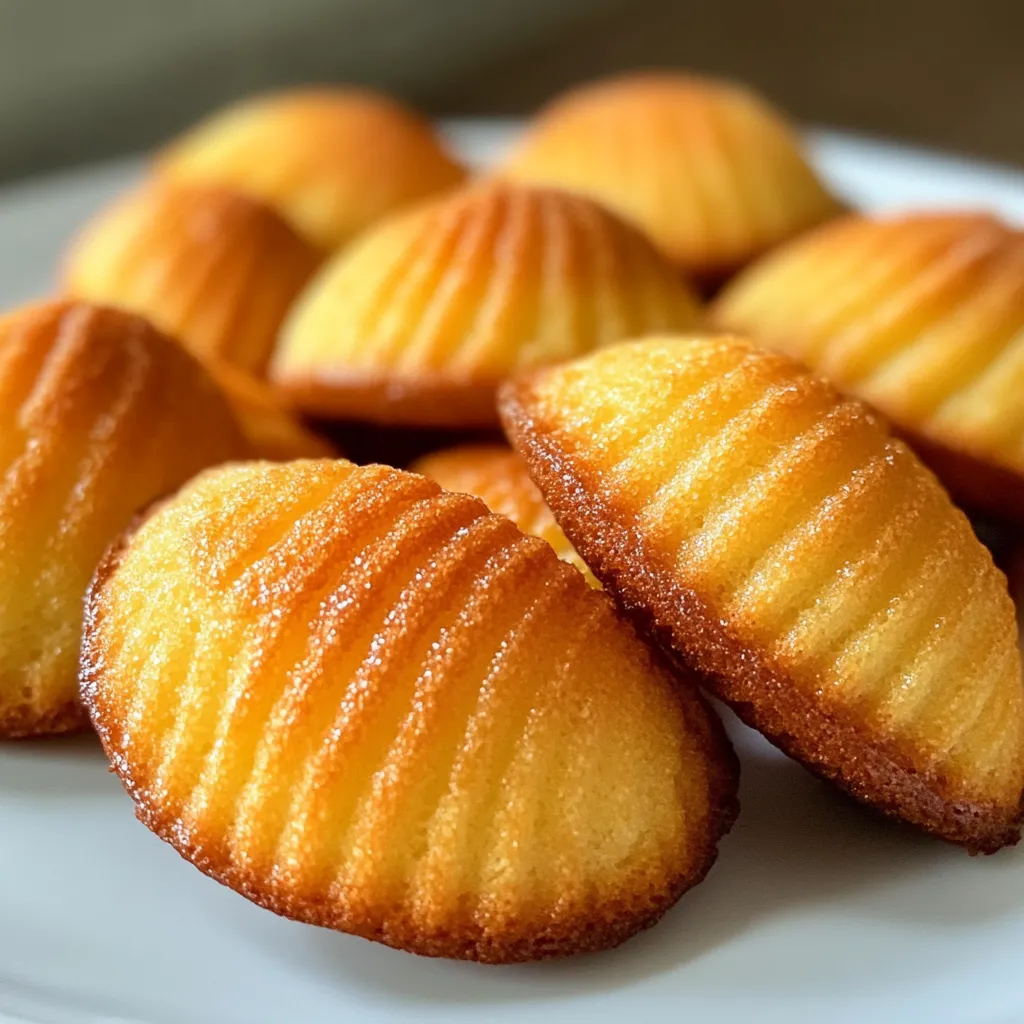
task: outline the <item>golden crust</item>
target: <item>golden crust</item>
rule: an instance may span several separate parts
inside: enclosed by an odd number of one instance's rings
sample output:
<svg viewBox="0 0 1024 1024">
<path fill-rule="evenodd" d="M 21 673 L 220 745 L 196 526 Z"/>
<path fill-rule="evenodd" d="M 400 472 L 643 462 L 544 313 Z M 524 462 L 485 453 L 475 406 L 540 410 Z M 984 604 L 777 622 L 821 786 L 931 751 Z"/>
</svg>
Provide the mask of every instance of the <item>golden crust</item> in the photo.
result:
<svg viewBox="0 0 1024 1024">
<path fill-rule="evenodd" d="M 432 453 L 414 462 L 409 469 L 433 480 L 446 490 L 470 494 L 481 499 L 492 512 L 508 517 L 525 533 L 539 537 L 549 543 L 560 559 L 573 565 L 583 573 L 590 585 L 597 587 L 601 586 L 565 536 L 530 476 L 525 463 L 520 456 L 505 445 L 493 444 L 475 444 L 455 447 Z"/>
<path fill-rule="evenodd" d="M 500 173 L 508 179 L 557 186 L 588 194 L 640 226 L 675 262 L 702 280 L 717 282 L 773 246 L 837 214 L 843 208 L 821 182 L 803 154 L 798 136 L 779 113 L 753 92 L 734 84 L 682 74 L 632 74 L 570 91 L 540 114 Z"/>
<path fill-rule="evenodd" d="M 280 398 L 266 383 L 227 364 L 211 364 L 207 367 L 224 394 L 254 455 L 262 459 L 281 461 L 303 458 L 330 457 L 338 454 L 328 440 L 308 428 L 288 409 Z"/>
<path fill-rule="evenodd" d="M 564 367 L 539 372 L 505 386 L 502 408 L 506 429 L 568 537 L 597 576 L 631 614 L 746 720 L 788 753 L 871 805 L 975 851 L 990 852 L 1017 841 L 1024 772 L 1024 699 L 1013 612 L 1003 579 L 966 519 L 902 442 L 891 439 L 881 419 L 782 355 L 763 352 L 736 337 L 656 339 L 616 347 Z"/>
<path fill-rule="evenodd" d="M 693 688 L 672 677 L 611 604 L 542 544 L 467 495 L 448 494 L 423 477 L 383 467 L 328 461 L 232 466 L 200 476 L 107 554 L 88 593 L 81 673 L 82 695 L 113 766 L 134 798 L 140 819 L 202 871 L 279 914 L 430 955 L 503 962 L 559 956 L 612 946 L 655 920 L 706 872 L 735 813 L 736 764 L 720 724 Z"/>
<path fill-rule="evenodd" d="M 0 737 L 29 736 L 70 731 L 86 723 L 77 699 L 76 668 L 83 594 L 101 553 L 141 507 L 167 493 L 204 467 L 248 452 L 219 390 L 191 357 L 141 319 L 124 313 L 65 301 L 24 308 L 0 319 L 0 600 Z"/>
<path fill-rule="evenodd" d="M 746 332 L 804 362 L 883 412 L 921 453 L 958 498 L 984 511 L 1024 521 L 1024 415 L 1019 398 L 1024 385 L 1024 235 L 985 214 L 917 214 L 893 219 L 850 218 L 831 224 L 769 256 L 732 283 L 711 309 L 711 321 L 719 327 Z"/>
<path fill-rule="evenodd" d="M 320 88 L 279 93 L 239 103 L 213 115 L 175 142 L 157 158 L 158 172 L 176 180 L 218 184 L 249 194 L 274 208 L 315 244 L 327 251 L 341 246 L 378 219 L 401 206 L 457 186 L 465 177 L 465 169 L 447 152 L 430 125 L 412 111 L 383 96 L 350 88 Z"/>
<path fill-rule="evenodd" d="M 1004 563 L 1011 595 L 1016 607 L 1021 646 L 1024 648 L 1024 548 L 1019 546 L 1006 557 Z"/>
<path fill-rule="evenodd" d="M 68 294 L 94 302 L 107 303 L 139 313 L 184 344 L 201 359 L 223 361 L 258 375 L 264 370 L 286 312 L 316 268 L 321 256 L 267 206 L 220 188 L 153 181 L 116 202 L 88 225 L 72 246 L 65 262 L 64 285 Z"/>
<path fill-rule="evenodd" d="M 276 389 L 296 407 L 322 420 L 343 422 L 458 430 L 496 427 L 495 398 L 500 379 L 480 381 L 465 377 L 459 379 L 443 373 L 422 373 L 414 380 L 397 379 L 386 373 L 373 371 L 363 372 L 325 366 L 286 367 L 283 356 L 278 369 L 272 371 Z"/>
<path fill-rule="evenodd" d="M 271 377 L 300 407 L 313 415 L 397 424 L 483 428 L 497 423 L 493 396 L 501 381 L 514 372 L 577 355 L 636 333 L 693 327 L 699 318 L 699 302 L 674 270 L 639 233 L 586 199 L 552 191 L 494 184 L 474 187 L 387 220 L 329 263 L 311 284 L 290 315 L 271 366 Z"/>
</svg>

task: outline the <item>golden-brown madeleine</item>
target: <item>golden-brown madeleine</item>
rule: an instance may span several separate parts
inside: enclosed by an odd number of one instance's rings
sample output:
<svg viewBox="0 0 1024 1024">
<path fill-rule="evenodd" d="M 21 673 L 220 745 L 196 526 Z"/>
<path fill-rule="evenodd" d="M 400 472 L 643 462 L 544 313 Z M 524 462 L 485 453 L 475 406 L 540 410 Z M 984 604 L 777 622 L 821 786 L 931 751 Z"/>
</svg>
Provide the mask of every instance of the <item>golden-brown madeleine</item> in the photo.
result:
<svg viewBox="0 0 1024 1024">
<path fill-rule="evenodd" d="M 318 416 L 424 426 L 478 427 L 496 424 L 495 391 L 501 380 L 518 371 L 568 358 L 642 332 L 692 328 L 700 315 L 698 300 L 671 265 L 635 230 L 587 199 L 555 191 L 497 184 L 476 186 L 388 219 L 334 258 L 311 283 L 290 314 L 270 368 L 271 378 L 305 411 Z"/>
<path fill-rule="evenodd" d="M 975 521 L 973 525 L 978 536 L 992 552 L 995 563 L 1006 575 L 1010 594 L 1017 609 L 1018 621 L 1021 627 L 1020 636 L 1022 647 L 1024 647 L 1024 546 L 1015 530 L 1011 533 L 1000 530 L 998 526 Z"/>
<path fill-rule="evenodd" d="M 803 154 L 798 136 L 781 114 L 745 87 L 726 82 L 681 74 L 636 74 L 580 87 L 558 99 L 539 115 L 500 173 L 508 179 L 560 186 L 590 195 L 640 226 L 679 265 L 708 283 L 720 281 L 761 253 L 838 213 L 843 206 L 827 190 Z"/>
<path fill-rule="evenodd" d="M 54 302 L 22 309 L 0 318 L 0 615 L 0 736 L 9 737 L 65 732 L 86 724 L 78 699 L 76 676 L 83 596 L 103 551 L 143 506 L 172 491 L 202 468 L 249 453 L 220 391 L 192 357 L 137 316 L 77 303 Z"/>
<path fill-rule="evenodd" d="M 542 370 L 505 386 L 502 407 L 506 427 L 567 536 L 604 585 L 742 717 L 790 754 L 871 805 L 975 851 L 990 852 L 1017 841 L 1024 770 L 1024 699 L 1013 609 L 1002 574 L 940 485 L 903 442 L 892 438 L 882 418 L 789 358 L 732 337 L 655 339 L 617 346 L 563 367 Z"/>
<path fill-rule="evenodd" d="M 865 399 L 885 414 L 964 504 L 1024 522 L 1024 319 L 1024 235 L 989 216 L 977 214 L 920 214 L 889 219 L 847 218 L 827 226 L 765 258 L 732 283 L 712 308 L 712 320 L 717 327 L 743 331 L 797 358 L 831 378 L 841 389 Z"/>
<path fill-rule="evenodd" d="M 267 206 L 220 188 L 153 181 L 122 198 L 88 225 L 73 245 L 65 263 L 64 287 L 68 294 L 94 302 L 107 303 L 139 313 L 176 338 L 204 360 L 219 359 L 256 374 L 263 372 L 285 313 L 316 268 L 320 255 Z"/>
<path fill-rule="evenodd" d="M 539 542 L 468 495 L 445 492 L 422 476 L 383 467 L 326 460 L 228 467 L 202 475 L 151 516 L 101 563 L 87 600 L 81 691 L 113 765 L 134 798 L 140 819 L 204 872 L 275 912 L 424 954 L 504 963 L 611 947 L 651 923 L 707 870 L 735 811 L 736 765 L 720 724 L 686 679 L 675 680 L 603 595 Z"/>
<path fill-rule="evenodd" d="M 211 362 L 207 367 L 223 392 L 235 416 L 255 455 L 259 458 L 280 461 L 295 459 L 333 456 L 338 453 L 330 442 L 305 426 L 283 403 L 279 396 L 264 382 L 227 364 Z"/>
<path fill-rule="evenodd" d="M 446 490 L 471 494 L 482 499 L 492 512 L 508 517 L 524 532 L 541 538 L 550 544 L 560 559 L 576 566 L 593 586 L 600 586 L 579 555 L 568 541 L 532 480 L 523 459 L 503 444 L 475 444 L 455 447 L 430 454 L 414 462 L 409 468 L 430 478 Z"/>
<path fill-rule="evenodd" d="M 464 179 L 466 171 L 446 150 L 433 129 L 414 112 L 384 96 L 349 88 L 321 88 L 283 92 L 245 101 L 214 114 L 174 143 L 158 159 L 158 171 L 172 178 L 225 185 L 251 195 L 274 207 L 313 243 L 327 250 L 337 248 L 382 216 L 403 205 L 456 186 Z"/>
</svg>

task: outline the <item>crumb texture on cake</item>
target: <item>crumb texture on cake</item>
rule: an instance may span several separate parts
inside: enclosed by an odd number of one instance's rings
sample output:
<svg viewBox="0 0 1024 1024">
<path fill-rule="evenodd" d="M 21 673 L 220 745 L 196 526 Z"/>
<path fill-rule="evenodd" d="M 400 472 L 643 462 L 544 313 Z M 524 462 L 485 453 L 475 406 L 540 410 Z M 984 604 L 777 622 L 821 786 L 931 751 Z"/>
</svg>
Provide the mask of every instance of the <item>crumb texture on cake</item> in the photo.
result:
<svg viewBox="0 0 1024 1024">
<path fill-rule="evenodd" d="M 143 315 L 204 360 L 216 359 L 257 374 L 264 371 L 285 314 L 318 265 L 321 256 L 269 207 L 223 188 L 157 181 L 147 183 L 100 213 L 75 240 L 65 260 L 63 285 L 67 293 L 81 299 L 121 307 Z"/>
<path fill-rule="evenodd" d="M 77 695 L 77 668 L 83 597 L 92 574 L 105 549 L 143 506 L 169 493 L 203 467 L 248 453 L 246 446 L 216 386 L 190 356 L 139 317 L 71 302 L 53 302 L 19 310 L 0 318 L 0 706 L 0 736 L 25 736 L 67 731 L 86 724 Z"/>
<path fill-rule="evenodd" d="M 717 327 L 748 333 L 804 362 L 875 406 L 903 429 L 928 441 L 1024 476 L 1024 278 L 1024 234 L 984 214 L 917 214 L 889 219 L 850 218 L 828 225 L 768 256 L 734 281 L 714 304 L 710 317 Z"/>
<path fill-rule="evenodd" d="M 546 369 L 507 385 L 502 397 L 506 426 L 565 532 L 603 584 L 745 718 L 792 754 L 872 804 L 976 850 L 990 850 L 1017 840 L 1024 769 L 1024 705 L 1014 612 L 1004 577 L 934 477 L 874 413 L 785 357 L 733 337 L 661 338 L 617 346 L 563 367 Z"/>
<path fill-rule="evenodd" d="M 315 277 L 288 319 L 270 371 L 275 382 L 311 413 L 343 418 L 453 426 L 487 426 L 495 423 L 494 392 L 499 382 L 515 372 L 577 355 L 635 334 L 692 328 L 700 316 L 698 300 L 679 274 L 640 233 L 587 199 L 551 190 L 490 184 L 475 186 L 385 221 L 338 255 Z"/>
<path fill-rule="evenodd" d="M 718 278 L 782 241 L 839 213 L 841 206 L 825 187 L 803 153 L 798 136 L 777 111 L 750 90 L 728 82 L 668 73 L 632 75 L 582 87 L 568 93 L 539 114 L 501 172 L 504 178 L 568 188 L 591 196 L 643 228 L 672 259 L 700 277 Z"/>
<path fill-rule="evenodd" d="M 109 553 L 90 591 L 82 659 L 82 692 L 106 751 L 147 825 L 206 873 L 278 913 L 420 953 L 501 962 L 556 956 L 611 946 L 651 923 L 709 868 L 716 844 L 735 812 L 735 763 L 720 725 L 686 679 L 675 680 L 604 596 L 542 544 L 468 495 L 448 493 L 422 476 L 382 467 L 321 460 L 221 468 L 200 476 Z"/>
<path fill-rule="evenodd" d="M 173 180 L 218 184 L 249 194 L 274 207 L 312 242 L 326 251 L 338 248 L 382 216 L 402 206 L 459 185 L 467 172 L 447 150 L 429 123 L 389 97 L 353 88 L 321 88 L 277 93 L 245 101 L 214 114 L 172 144 L 157 158 L 158 172 Z"/>
<path fill-rule="evenodd" d="M 408 468 L 430 478 L 447 490 L 466 493 L 479 497 L 491 511 L 509 518 L 525 533 L 539 537 L 549 543 L 560 559 L 577 567 L 592 586 L 601 586 L 565 536 L 530 476 L 526 464 L 520 456 L 502 444 L 471 444 L 442 450 L 422 457 Z"/>
</svg>

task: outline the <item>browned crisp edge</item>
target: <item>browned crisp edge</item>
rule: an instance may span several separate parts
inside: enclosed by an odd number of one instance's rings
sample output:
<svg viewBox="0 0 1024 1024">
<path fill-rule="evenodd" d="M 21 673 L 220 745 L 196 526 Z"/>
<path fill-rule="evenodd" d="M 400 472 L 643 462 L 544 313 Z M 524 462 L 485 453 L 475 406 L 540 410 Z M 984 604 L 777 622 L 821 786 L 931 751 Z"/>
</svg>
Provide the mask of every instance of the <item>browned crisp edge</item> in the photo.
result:
<svg viewBox="0 0 1024 1024">
<path fill-rule="evenodd" d="M 957 503 L 970 511 L 980 512 L 1016 525 L 1024 525 L 1024 476 L 968 451 L 955 448 L 938 440 L 897 425 L 893 429 L 933 471 Z"/>
<path fill-rule="evenodd" d="M 530 413 L 530 377 L 508 383 L 500 390 L 499 407 L 509 440 L 522 455 L 563 530 L 596 576 L 647 636 L 696 674 L 710 691 L 728 703 L 742 720 L 813 772 L 890 817 L 900 819 L 976 853 L 993 853 L 1020 840 L 1021 808 L 956 799 L 942 774 L 920 772 L 914 768 L 913 752 L 892 741 L 878 741 L 865 726 L 806 697 L 787 673 L 758 651 L 743 644 L 732 629 L 708 604 L 651 556 L 638 532 L 620 523 L 613 510 L 605 506 L 570 455 L 559 447 L 546 425 L 535 420 Z"/>
<path fill-rule="evenodd" d="M 43 712 L 31 706 L 20 705 L 12 708 L 0 718 L 0 740 L 26 740 L 36 738 L 44 738 L 86 731 L 89 727 L 88 716 L 77 700 L 70 700 Z"/>
<path fill-rule="evenodd" d="M 545 908 L 538 908 L 535 919 L 522 914 L 508 923 L 508 934 L 485 932 L 469 913 L 453 915 L 442 928 L 427 933 L 397 907 L 366 914 L 316 898 L 270 892 L 255 872 L 238 869 L 224 853 L 181 842 L 180 823 L 147 804 L 132 777 L 131 765 L 119 753 L 123 740 L 117 723 L 106 720 L 97 687 L 103 668 L 103 655 L 93 644 L 102 619 L 102 594 L 120 566 L 134 534 L 153 509 L 140 515 L 107 550 L 97 568 L 86 595 L 79 675 L 81 698 L 112 767 L 136 805 L 136 816 L 144 825 L 207 876 L 274 914 L 312 925 L 345 932 L 420 955 L 498 964 L 507 964 L 557 958 L 612 948 L 657 923 L 685 892 L 702 881 L 717 858 L 719 840 L 730 830 L 738 814 L 739 763 L 720 719 L 696 688 L 675 687 L 673 693 L 683 706 L 686 724 L 696 731 L 708 770 L 708 817 L 703 826 L 704 847 L 695 849 L 686 868 L 669 877 L 661 892 L 650 894 L 640 909 L 612 901 L 558 918 Z M 652 652 L 672 676 L 677 676 L 658 649 Z M 560 570 L 577 573 L 577 569 L 558 563 Z"/>
<path fill-rule="evenodd" d="M 498 381 L 462 381 L 439 375 L 421 375 L 414 379 L 379 375 L 346 374 L 334 371 L 296 375 L 281 370 L 275 376 L 272 371 L 274 387 L 300 411 L 318 418 L 365 421 L 387 426 L 404 426 L 485 428 L 498 426 L 495 398 Z"/>
</svg>

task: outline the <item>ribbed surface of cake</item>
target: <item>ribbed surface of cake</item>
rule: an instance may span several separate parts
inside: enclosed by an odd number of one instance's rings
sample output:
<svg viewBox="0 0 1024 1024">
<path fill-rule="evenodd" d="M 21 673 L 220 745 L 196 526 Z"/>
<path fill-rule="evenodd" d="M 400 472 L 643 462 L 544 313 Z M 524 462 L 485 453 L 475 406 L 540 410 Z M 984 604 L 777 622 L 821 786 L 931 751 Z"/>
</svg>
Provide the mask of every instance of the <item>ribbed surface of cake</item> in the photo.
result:
<svg viewBox="0 0 1024 1024">
<path fill-rule="evenodd" d="M 322 416 L 420 425 L 485 426 L 495 423 L 494 391 L 500 380 L 518 371 L 568 358 L 634 334 L 692 327 L 699 316 L 697 299 L 672 266 L 638 232 L 588 200 L 555 191 L 494 185 L 474 187 L 386 221 L 332 260 L 311 283 L 289 318 L 271 367 L 271 377 L 305 410 Z"/>
<path fill-rule="evenodd" d="M 279 914 L 365 936 L 418 953 L 501 962 L 554 956 L 611 946 L 652 922 L 706 871 L 734 811 L 735 765 L 720 726 L 684 678 L 675 682 L 610 603 L 543 544 L 469 496 L 443 492 L 427 478 L 387 468 L 327 460 L 224 468 L 201 476 L 108 554 L 89 595 L 82 667 L 83 693 L 104 746 L 145 823 L 208 874 Z"/>
<path fill-rule="evenodd" d="M 64 265 L 64 289 L 75 297 L 120 307 L 142 314 L 203 359 L 218 359 L 257 374 L 264 370 L 284 315 L 319 263 L 319 254 L 267 206 L 220 188 L 155 182 L 142 187 L 99 214 L 74 243 Z"/>
<path fill-rule="evenodd" d="M 478 444 L 455 447 L 430 454 L 413 463 L 409 469 L 429 477 L 447 490 L 471 494 L 481 499 L 491 511 L 509 518 L 524 532 L 541 538 L 551 545 L 560 559 L 576 566 L 592 585 L 600 586 L 565 536 L 530 476 L 525 463 L 519 455 L 503 445 Z"/>
<path fill-rule="evenodd" d="M 920 214 L 885 220 L 851 218 L 827 226 L 769 256 L 735 281 L 713 306 L 715 325 L 746 332 L 800 359 L 884 412 L 921 450 L 947 484 L 966 502 L 1024 520 L 1024 337 L 1024 234 L 984 214 Z"/>
<path fill-rule="evenodd" d="M 503 407 L 506 426 L 567 536 L 603 584 L 745 719 L 794 756 L 872 805 L 975 850 L 990 851 L 1017 840 L 1024 769 L 1024 695 L 1013 610 L 1004 577 L 934 477 L 875 414 L 782 354 L 768 353 L 734 337 L 657 339 L 614 347 L 563 367 L 544 370 L 506 386 Z"/>
<path fill-rule="evenodd" d="M 193 358 L 138 317 L 76 303 L 52 303 L 21 309 L 0 319 L 0 709 L 0 736 L 25 736 L 67 731 L 86 724 L 77 693 L 77 663 L 85 589 L 105 548 L 142 507 L 172 491 L 205 466 L 246 455 L 248 451 L 218 389 Z"/>
<path fill-rule="evenodd" d="M 410 110 L 383 96 L 357 90 L 323 88 L 286 92 L 249 100 L 215 114 L 171 145 L 158 159 L 158 171 L 172 179 L 223 185 L 256 197 L 275 208 L 312 242 L 326 250 L 339 247 L 382 216 L 406 204 L 459 185 L 466 170 L 449 154 L 429 124 Z"/>
<path fill-rule="evenodd" d="M 799 139 L 782 115 L 751 91 L 726 82 L 672 74 L 639 74 L 578 88 L 559 99 L 537 117 L 500 173 L 506 178 L 567 188 L 588 194 L 643 228 L 673 260 L 700 278 L 715 282 L 780 242 L 835 215 L 842 208 L 820 180 L 803 153 Z"/>
</svg>

